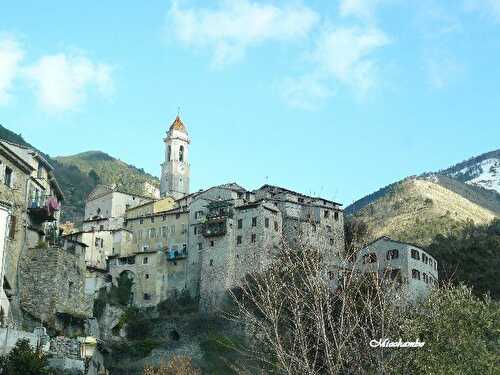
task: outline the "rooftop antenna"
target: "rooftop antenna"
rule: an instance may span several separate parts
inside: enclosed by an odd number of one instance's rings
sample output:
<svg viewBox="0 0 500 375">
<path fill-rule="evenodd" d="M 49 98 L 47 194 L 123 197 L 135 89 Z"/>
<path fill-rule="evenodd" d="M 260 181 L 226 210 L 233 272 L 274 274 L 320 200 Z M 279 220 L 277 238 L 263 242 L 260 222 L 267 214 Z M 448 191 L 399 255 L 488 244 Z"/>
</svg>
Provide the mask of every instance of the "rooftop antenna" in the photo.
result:
<svg viewBox="0 0 500 375">
<path fill-rule="evenodd" d="M 178 106 L 177 115 L 178 118 L 180 115 L 180 109 L 181 111 L 180 106 Z"/>
</svg>

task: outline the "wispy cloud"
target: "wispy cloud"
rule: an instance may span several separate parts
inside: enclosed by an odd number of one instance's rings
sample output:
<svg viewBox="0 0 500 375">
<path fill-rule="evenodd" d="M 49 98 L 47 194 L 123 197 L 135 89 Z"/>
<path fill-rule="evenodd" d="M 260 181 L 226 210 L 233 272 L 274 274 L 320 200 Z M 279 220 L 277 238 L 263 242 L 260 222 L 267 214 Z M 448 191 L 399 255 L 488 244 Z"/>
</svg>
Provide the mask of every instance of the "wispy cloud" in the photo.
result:
<svg viewBox="0 0 500 375">
<path fill-rule="evenodd" d="M 21 46 L 14 38 L 5 35 L 0 41 L 0 104 L 7 104 L 11 97 L 10 89 L 12 89 L 13 83 L 19 71 L 19 65 L 24 57 L 24 52 Z"/>
<path fill-rule="evenodd" d="M 424 66 L 427 76 L 427 80 L 431 88 L 436 89 L 445 89 L 462 75 L 464 71 L 464 67 L 453 58 L 449 56 L 444 56 L 441 54 L 436 54 L 438 55 L 427 56 L 424 61 Z"/>
<path fill-rule="evenodd" d="M 466 11 L 472 11 L 482 13 L 485 17 L 492 18 L 496 22 L 500 22 L 500 0 L 464 0 L 464 7 Z"/>
<path fill-rule="evenodd" d="M 377 8 L 384 0 L 341 0 L 339 4 L 339 12 L 341 16 L 346 17 L 350 16 L 366 20 L 373 20 L 375 16 L 375 12 Z"/>
<path fill-rule="evenodd" d="M 277 88 L 283 100 L 290 106 L 296 108 L 307 110 L 316 110 L 321 107 L 325 100 L 332 95 L 332 91 L 325 83 L 323 78 L 313 74 L 307 74 L 299 77 L 288 77 L 284 79 L 279 83 Z"/>
<path fill-rule="evenodd" d="M 25 68 L 25 77 L 34 88 L 40 107 L 46 111 L 52 113 L 58 113 L 76 109 L 86 99 L 88 90 L 95 87 L 99 93 L 104 95 L 109 94 L 112 89 L 111 67 L 106 64 L 94 62 L 84 55 L 80 53 L 60 53 L 58 54 L 42 56 L 34 65 Z"/>
<path fill-rule="evenodd" d="M 319 16 L 311 9 L 301 4 L 281 6 L 260 3 L 247 0 L 225 0 L 217 2 L 218 6 L 214 8 L 186 8 L 178 1 L 173 1 L 168 16 L 169 29 L 174 30 L 175 36 L 178 40 L 187 46 L 197 48 L 209 48 L 212 52 L 212 66 L 219 67 L 233 63 L 243 58 L 249 48 L 268 41 L 292 41 L 305 37 L 318 22 Z"/>
<path fill-rule="evenodd" d="M 318 64 L 318 68 L 323 72 L 331 76 L 338 81 L 349 86 L 353 89 L 362 94 L 370 90 L 377 83 L 377 60 L 373 57 L 373 53 L 389 43 L 389 38 L 380 30 L 376 28 L 344 27 L 326 29 L 321 35 L 317 42 L 312 55 L 313 60 Z"/>
</svg>

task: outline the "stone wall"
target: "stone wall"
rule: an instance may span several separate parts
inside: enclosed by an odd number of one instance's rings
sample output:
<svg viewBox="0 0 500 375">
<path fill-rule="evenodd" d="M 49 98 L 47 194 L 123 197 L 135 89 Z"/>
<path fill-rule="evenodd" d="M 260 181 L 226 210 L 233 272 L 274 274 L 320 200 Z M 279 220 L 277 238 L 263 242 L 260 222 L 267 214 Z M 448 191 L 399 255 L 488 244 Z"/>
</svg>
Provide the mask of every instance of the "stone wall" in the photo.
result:
<svg viewBox="0 0 500 375">
<path fill-rule="evenodd" d="M 54 324 L 57 318 L 56 314 L 63 314 L 83 319 L 92 316 L 93 301 L 92 297 L 85 294 L 85 265 L 82 254 L 73 254 L 60 248 L 50 247 L 46 249 L 31 248 L 27 250 L 20 264 L 20 301 L 22 309 L 36 319 L 45 321 Z"/>
</svg>

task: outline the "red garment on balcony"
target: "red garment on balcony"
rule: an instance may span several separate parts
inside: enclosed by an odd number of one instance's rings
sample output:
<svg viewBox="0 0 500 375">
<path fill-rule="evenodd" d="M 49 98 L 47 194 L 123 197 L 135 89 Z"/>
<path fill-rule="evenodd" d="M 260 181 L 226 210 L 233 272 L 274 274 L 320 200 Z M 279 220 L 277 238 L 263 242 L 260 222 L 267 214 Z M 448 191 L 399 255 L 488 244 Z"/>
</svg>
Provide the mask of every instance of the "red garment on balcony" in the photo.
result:
<svg viewBox="0 0 500 375">
<path fill-rule="evenodd" d="M 54 212 L 59 210 L 60 208 L 60 204 L 55 197 L 52 196 L 48 198 L 46 205 L 49 212 L 49 215 L 52 215 Z"/>
</svg>

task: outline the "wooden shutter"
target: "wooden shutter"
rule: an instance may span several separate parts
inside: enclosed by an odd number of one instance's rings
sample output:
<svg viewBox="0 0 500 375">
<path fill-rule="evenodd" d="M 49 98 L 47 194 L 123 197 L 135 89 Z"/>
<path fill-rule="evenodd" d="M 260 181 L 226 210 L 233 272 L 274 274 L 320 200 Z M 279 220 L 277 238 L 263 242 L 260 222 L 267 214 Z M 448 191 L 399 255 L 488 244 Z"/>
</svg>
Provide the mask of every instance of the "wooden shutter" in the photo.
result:
<svg viewBox="0 0 500 375">
<path fill-rule="evenodd" d="M 9 233 L 9 239 L 15 239 L 16 226 L 17 222 L 17 217 L 13 215 L 10 216 Z"/>
</svg>

